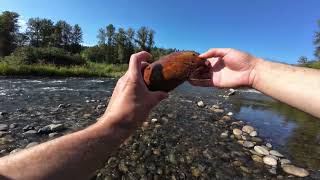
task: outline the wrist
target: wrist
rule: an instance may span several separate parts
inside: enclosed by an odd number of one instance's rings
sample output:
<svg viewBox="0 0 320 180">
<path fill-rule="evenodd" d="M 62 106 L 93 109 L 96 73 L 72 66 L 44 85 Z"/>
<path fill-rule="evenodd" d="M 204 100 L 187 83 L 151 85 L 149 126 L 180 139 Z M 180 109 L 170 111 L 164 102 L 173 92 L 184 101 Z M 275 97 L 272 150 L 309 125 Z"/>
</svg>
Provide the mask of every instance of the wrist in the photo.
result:
<svg viewBox="0 0 320 180">
<path fill-rule="evenodd" d="M 253 61 L 252 69 L 251 69 L 249 77 L 249 86 L 255 89 L 257 89 L 258 82 L 259 80 L 260 72 L 260 68 L 264 62 L 265 61 L 261 58 L 254 58 Z"/>
</svg>

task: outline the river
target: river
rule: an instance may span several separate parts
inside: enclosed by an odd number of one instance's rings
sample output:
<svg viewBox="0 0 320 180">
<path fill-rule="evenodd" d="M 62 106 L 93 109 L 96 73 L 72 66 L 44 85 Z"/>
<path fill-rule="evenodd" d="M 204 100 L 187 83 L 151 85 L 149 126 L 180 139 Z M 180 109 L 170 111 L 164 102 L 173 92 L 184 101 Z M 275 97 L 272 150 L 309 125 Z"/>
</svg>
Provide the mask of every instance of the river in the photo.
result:
<svg viewBox="0 0 320 180">
<path fill-rule="evenodd" d="M 227 112 L 233 112 L 235 118 L 243 121 L 251 125 L 256 128 L 260 137 L 271 144 L 295 164 L 310 170 L 316 171 L 320 170 L 320 120 L 307 114 L 271 98 L 257 91 L 250 89 L 242 89 L 237 90 L 236 94 L 227 98 L 221 97 L 228 90 L 220 89 L 194 87 L 186 83 L 177 88 L 170 96 L 172 98 L 176 97 L 180 98 L 179 102 L 175 100 L 175 105 L 184 108 L 188 111 L 188 104 L 202 100 L 206 104 L 219 104 Z M 58 79 L 36 78 L 6 78 L 4 77 L 0 79 L 0 112 L 8 113 L 9 115 L 0 119 L 0 123 L 13 123 L 21 124 L 21 128 L 27 124 L 34 124 L 36 128 L 53 122 L 57 123 L 62 122 L 66 123 L 71 128 L 70 132 L 83 128 L 88 125 L 93 123 L 98 116 L 100 116 L 104 108 L 97 110 L 97 105 L 103 105 L 111 95 L 116 79 L 82 79 L 76 78 Z M 13 135 L 17 142 L 7 148 L 12 149 L 20 146 L 24 146 L 28 143 L 35 140 L 43 142 L 45 138 L 41 136 L 40 141 L 33 137 L 28 141 L 24 137 L 17 135 Z M 167 101 L 160 103 L 164 110 L 158 108 L 156 112 L 150 115 L 155 117 L 155 114 L 166 114 L 170 113 L 170 109 L 165 109 Z M 54 110 L 61 104 L 71 107 L 67 110 Z M 82 120 L 77 118 L 78 116 L 87 117 L 88 120 Z M 189 122 L 179 123 L 183 129 L 184 124 Z M 202 117 L 210 116 L 203 113 Z M 187 112 L 184 117 L 189 116 Z M 202 138 L 206 138 L 204 133 Z M 12 132 L 18 133 L 18 130 Z"/>
</svg>

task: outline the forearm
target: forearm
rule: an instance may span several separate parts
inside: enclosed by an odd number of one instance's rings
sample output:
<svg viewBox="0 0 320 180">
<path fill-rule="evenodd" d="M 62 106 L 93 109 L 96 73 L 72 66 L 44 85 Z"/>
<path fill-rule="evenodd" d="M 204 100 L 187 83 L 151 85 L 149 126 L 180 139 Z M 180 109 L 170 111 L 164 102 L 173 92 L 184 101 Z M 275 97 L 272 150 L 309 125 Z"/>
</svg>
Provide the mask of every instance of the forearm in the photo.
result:
<svg viewBox="0 0 320 180">
<path fill-rule="evenodd" d="M 110 119 L 102 121 L 86 129 L 42 144 L 34 147 L 0 159 L 0 177 L 6 177 L 10 179 L 89 179 L 89 176 L 98 168 L 102 166 L 106 159 L 120 144 L 130 133 L 130 132 L 112 123 L 108 120 Z"/>
<path fill-rule="evenodd" d="M 254 76 L 253 85 L 254 88 L 285 103 L 318 117 L 320 117 L 320 71 L 312 69 L 292 66 L 279 63 L 270 62 L 259 59 L 253 71 Z"/>
</svg>

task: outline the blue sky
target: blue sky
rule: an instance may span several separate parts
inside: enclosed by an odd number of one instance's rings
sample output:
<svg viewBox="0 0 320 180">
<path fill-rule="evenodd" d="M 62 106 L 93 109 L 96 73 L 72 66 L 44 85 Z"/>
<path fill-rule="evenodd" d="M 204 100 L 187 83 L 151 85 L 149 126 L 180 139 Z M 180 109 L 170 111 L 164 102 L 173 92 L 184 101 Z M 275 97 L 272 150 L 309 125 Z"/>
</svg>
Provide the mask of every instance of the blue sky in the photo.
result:
<svg viewBox="0 0 320 180">
<path fill-rule="evenodd" d="M 84 44 L 97 44 L 96 36 L 98 29 L 111 23 L 118 27 L 132 27 L 136 29 L 142 26 L 148 26 L 156 31 L 156 45 L 160 47 L 169 47 L 187 50 L 195 50 L 199 52 L 203 52 L 212 47 L 231 47 L 247 51 L 257 56 L 274 60 L 290 63 L 295 63 L 300 55 L 304 55 L 310 58 L 313 58 L 314 47 L 312 43 L 315 31 L 320 29 L 317 25 L 316 21 L 320 18 L 320 0 L 223 0 L 219 1 L 209 0 L 205 1 L 177 0 L 163 0 L 159 1 L 151 0 L 118 0 L 114 1 L 90 0 L 4 0 L 0 0 L 0 11 L 8 10 L 18 12 L 21 16 L 21 23 L 32 17 L 42 17 L 49 18 L 55 21 L 62 19 L 72 24 L 78 23 L 82 27 L 84 34 Z"/>
</svg>

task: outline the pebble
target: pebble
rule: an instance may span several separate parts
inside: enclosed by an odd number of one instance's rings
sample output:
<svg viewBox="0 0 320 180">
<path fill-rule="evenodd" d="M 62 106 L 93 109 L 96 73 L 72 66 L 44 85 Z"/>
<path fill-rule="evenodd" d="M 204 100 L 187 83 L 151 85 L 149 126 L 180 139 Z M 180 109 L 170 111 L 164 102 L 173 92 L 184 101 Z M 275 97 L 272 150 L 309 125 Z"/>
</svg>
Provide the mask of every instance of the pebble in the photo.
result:
<svg viewBox="0 0 320 180">
<path fill-rule="evenodd" d="M 118 167 L 120 171 L 125 172 L 129 171 L 128 170 L 128 168 L 124 162 L 125 161 L 121 161 Z"/>
<path fill-rule="evenodd" d="M 240 166 L 240 168 L 243 172 L 247 173 L 251 173 L 251 170 L 244 166 Z"/>
<path fill-rule="evenodd" d="M 271 167 L 273 168 L 269 169 L 269 172 L 272 174 L 276 175 L 277 173 L 276 168 L 275 167 Z"/>
<path fill-rule="evenodd" d="M 227 115 L 229 116 L 233 116 L 233 113 L 232 112 L 228 112 Z"/>
<path fill-rule="evenodd" d="M 284 157 L 282 154 L 275 150 L 271 150 L 269 153 L 272 155 L 279 157 Z"/>
<path fill-rule="evenodd" d="M 45 126 L 39 129 L 38 132 L 41 133 L 46 133 L 60 131 L 65 129 L 65 126 L 62 124 L 52 124 Z"/>
<path fill-rule="evenodd" d="M 266 143 L 266 147 L 270 148 L 271 150 L 272 146 L 270 143 L 269 143 Z"/>
<path fill-rule="evenodd" d="M 158 156 L 160 155 L 160 149 L 155 149 L 153 150 L 153 154 L 154 154 Z"/>
<path fill-rule="evenodd" d="M 191 170 L 192 176 L 197 177 L 199 177 L 201 175 L 201 171 L 197 168 L 195 167 L 191 167 Z"/>
<path fill-rule="evenodd" d="M 277 161 L 278 160 L 274 159 L 275 158 L 269 155 L 268 155 L 264 157 L 263 156 L 263 161 L 266 165 L 275 166 L 277 165 Z"/>
<path fill-rule="evenodd" d="M 224 132 L 222 133 L 221 133 L 220 137 L 223 138 L 227 138 L 228 136 L 228 132 Z"/>
<path fill-rule="evenodd" d="M 286 159 L 280 159 L 280 161 L 281 165 L 290 164 L 292 162 L 290 160 Z"/>
<path fill-rule="evenodd" d="M 251 140 L 255 142 L 258 142 L 259 143 L 263 141 L 261 138 L 257 137 L 252 137 Z"/>
<path fill-rule="evenodd" d="M 269 151 L 263 147 L 261 146 L 254 146 L 254 150 L 258 153 L 262 155 L 269 155 Z"/>
<path fill-rule="evenodd" d="M 51 138 L 58 136 L 59 133 L 54 132 L 52 133 L 51 133 L 48 135 L 50 139 Z"/>
<path fill-rule="evenodd" d="M 283 165 L 282 167 L 283 171 L 289 174 L 291 174 L 295 176 L 301 177 L 305 177 L 309 175 L 309 172 L 306 170 L 302 168 L 297 167 L 293 165 Z"/>
<path fill-rule="evenodd" d="M 249 135 L 252 137 L 254 137 L 258 135 L 257 132 L 258 131 L 252 131 Z"/>
<path fill-rule="evenodd" d="M 23 133 L 25 136 L 34 136 L 38 133 L 37 132 L 36 130 L 29 130 Z"/>
<path fill-rule="evenodd" d="M 0 131 L 7 131 L 9 127 L 8 126 L 7 124 L 0 124 Z"/>
<path fill-rule="evenodd" d="M 29 148 L 39 144 L 38 142 L 33 142 L 29 143 L 26 147 L 27 148 Z"/>
<path fill-rule="evenodd" d="M 198 103 L 197 101 L 197 106 L 200 107 L 204 107 L 205 105 L 203 101 L 199 101 Z"/>
<path fill-rule="evenodd" d="M 220 109 L 219 105 L 211 105 L 213 106 L 209 109 Z"/>
<path fill-rule="evenodd" d="M 9 128 L 12 129 L 17 127 L 19 125 L 15 123 L 13 123 L 9 125 Z"/>
<path fill-rule="evenodd" d="M 158 120 L 156 118 L 152 118 L 151 121 L 152 123 L 156 123 Z"/>
<path fill-rule="evenodd" d="M 222 109 L 213 109 L 212 111 L 215 113 L 224 113 L 224 110 Z"/>
<path fill-rule="evenodd" d="M 229 96 L 231 96 L 235 94 L 236 92 L 236 90 L 231 88 L 232 89 L 229 89 L 228 97 Z"/>
<path fill-rule="evenodd" d="M 34 127 L 30 125 L 27 125 L 23 127 L 23 131 L 33 130 L 34 128 Z"/>
<path fill-rule="evenodd" d="M 225 121 L 228 121 L 232 119 L 228 116 L 223 116 L 221 119 Z"/>
<path fill-rule="evenodd" d="M 173 153 L 169 154 L 169 158 L 168 156 L 170 162 L 173 164 L 177 164 L 176 158 L 174 154 Z"/>
<path fill-rule="evenodd" d="M 251 148 L 255 145 L 250 141 L 244 141 L 243 146 L 247 148 Z"/>
<path fill-rule="evenodd" d="M 234 130 L 233 128 L 233 133 L 235 136 L 239 136 L 242 135 L 242 131 L 240 129 L 236 128 Z"/>
<path fill-rule="evenodd" d="M 254 160 L 256 162 L 262 163 L 263 161 L 261 157 L 257 155 L 256 156 L 255 154 L 251 156 L 252 160 Z"/>
<path fill-rule="evenodd" d="M 252 126 L 246 125 L 244 127 L 243 125 L 242 131 L 247 133 L 250 134 L 253 130 L 254 132 L 254 128 Z"/>
<path fill-rule="evenodd" d="M 92 115 L 89 113 L 85 113 L 83 116 L 83 118 L 88 118 Z"/>
</svg>

